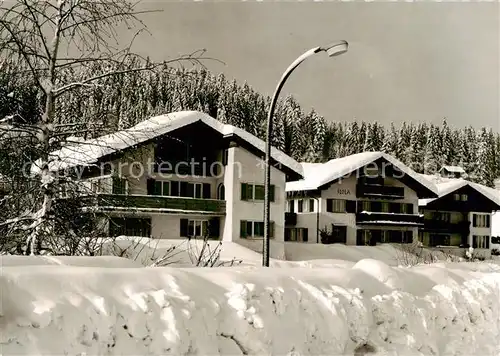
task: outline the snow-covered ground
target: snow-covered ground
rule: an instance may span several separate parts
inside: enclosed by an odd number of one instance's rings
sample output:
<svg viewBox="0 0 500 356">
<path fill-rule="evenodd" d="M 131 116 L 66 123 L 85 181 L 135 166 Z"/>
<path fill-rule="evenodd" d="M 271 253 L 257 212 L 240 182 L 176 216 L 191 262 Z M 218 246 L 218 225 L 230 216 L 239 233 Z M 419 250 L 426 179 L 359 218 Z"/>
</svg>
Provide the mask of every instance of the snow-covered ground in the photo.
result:
<svg viewBox="0 0 500 356">
<path fill-rule="evenodd" d="M 356 263 L 317 261 L 313 263 L 285 262 L 278 268 L 265 269 L 253 266 L 209 268 L 133 267 L 128 260 L 113 258 L 94 259 L 91 267 L 84 267 L 84 259 L 60 258 L 46 259 L 27 257 L 2 256 L 1 260 L 0 291 L 0 354 L 49 355 L 313 355 L 496 355 L 500 355 L 500 266 L 486 263 L 440 263 L 407 268 L 391 267 L 380 261 L 364 259 Z"/>
<path fill-rule="evenodd" d="M 329 245 L 271 241 L 271 255 L 278 251 L 277 255 L 283 255 L 283 259 L 271 259 L 271 267 L 289 267 L 309 265 L 322 266 L 340 265 L 345 266 L 351 266 L 360 260 L 368 258 L 378 260 L 392 266 L 405 265 L 411 265 L 421 262 L 450 260 L 450 256 L 436 249 L 432 250 L 408 245 L 381 244 L 376 246 L 349 246 L 342 244 L 335 244 Z M 103 253 L 107 255 L 114 255 L 126 257 L 144 266 L 149 266 L 160 260 L 159 266 L 184 267 L 191 267 L 202 253 L 203 245 L 202 240 L 184 240 L 152 239 L 141 237 L 122 237 L 105 244 Z M 234 242 L 209 241 L 204 254 L 206 260 L 208 255 L 214 257 L 216 252 L 220 252 L 220 261 L 226 266 L 230 264 L 244 266 L 259 266 L 263 263 L 261 254 Z M 420 258 L 415 257 L 412 253 L 418 253 Z M 453 256 L 452 261 L 460 259 Z"/>
</svg>

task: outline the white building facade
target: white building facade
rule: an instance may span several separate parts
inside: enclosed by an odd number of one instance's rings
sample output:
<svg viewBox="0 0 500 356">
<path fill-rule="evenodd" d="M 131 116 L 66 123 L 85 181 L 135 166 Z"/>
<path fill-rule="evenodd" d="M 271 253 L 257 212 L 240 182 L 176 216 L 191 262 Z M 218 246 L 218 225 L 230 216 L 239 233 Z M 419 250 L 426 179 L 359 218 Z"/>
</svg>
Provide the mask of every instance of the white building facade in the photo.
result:
<svg viewBox="0 0 500 356">
<path fill-rule="evenodd" d="M 329 161 L 324 164 L 304 164 L 305 180 L 287 183 L 288 196 L 285 241 L 292 241 L 312 243 L 343 243 L 349 245 L 370 245 L 387 242 L 412 242 L 418 235 L 418 228 L 423 225 L 422 217 L 418 211 L 418 198 L 424 196 L 436 196 L 433 185 L 422 178 L 416 173 L 392 157 L 380 152 L 367 152 Z"/>
<path fill-rule="evenodd" d="M 88 151 L 81 162 L 67 158 L 68 166 L 86 166 L 86 172 L 80 181 L 83 209 L 99 216 L 100 226 L 104 235 L 117 236 L 140 236 L 166 239 L 207 238 L 238 242 L 256 250 L 261 250 L 263 233 L 264 169 L 263 159 L 265 142 L 248 133 L 229 125 L 225 125 L 203 113 L 197 112 L 179 112 L 150 119 L 128 130 L 127 134 L 117 133 L 120 137 L 134 137 L 129 144 L 120 144 L 113 150 Z M 271 237 L 277 241 L 284 241 L 284 215 L 286 199 L 285 185 L 287 180 L 302 178 L 302 168 L 298 163 L 280 151 L 272 149 L 273 166 L 271 173 Z M 84 143 L 79 150 L 72 147 L 71 151 L 83 152 L 90 144 Z M 103 136 L 102 142 L 119 142 Z M 67 154 L 68 158 L 74 158 L 73 154 Z"/>
</svg>

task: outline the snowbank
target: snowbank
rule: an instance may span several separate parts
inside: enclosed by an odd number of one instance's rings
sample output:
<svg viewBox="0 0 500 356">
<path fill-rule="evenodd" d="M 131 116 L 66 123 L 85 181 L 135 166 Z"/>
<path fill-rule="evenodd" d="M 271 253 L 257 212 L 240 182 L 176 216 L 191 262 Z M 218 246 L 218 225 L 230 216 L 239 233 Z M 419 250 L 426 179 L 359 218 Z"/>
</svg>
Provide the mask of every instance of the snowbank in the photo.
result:
<svg viewBox="0 0 500 356">
<path fill-rule="evenodd" d="M 311 355 L 361 355 L 370 351 L 379 354 L 418 355 L 498 355 L 500 351 L 500 266 L 481 263 L 438 264 L 408 268 L 393 268 L 379 261 L 365 259 L 349 267 L 311 268 L 278 268 L 264 269 L 256 267 L 209 268 L 94 268 L 67 266 L 6 266 L 0 278 L 0 348 L 3 354 L 74 355 Z"/>
</svg>

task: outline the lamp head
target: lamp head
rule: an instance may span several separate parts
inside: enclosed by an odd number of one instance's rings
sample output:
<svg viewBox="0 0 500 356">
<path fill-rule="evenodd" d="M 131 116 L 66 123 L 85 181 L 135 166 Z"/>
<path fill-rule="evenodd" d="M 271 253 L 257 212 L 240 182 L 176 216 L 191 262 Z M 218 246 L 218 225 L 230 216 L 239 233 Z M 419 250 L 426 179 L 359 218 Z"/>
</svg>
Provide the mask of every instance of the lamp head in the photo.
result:
<svg viewBox="0 0 500 356">
<path fill-rule="evenodd" d="M 348 50 L 348 42 L 343 40 L 323 47 L 321 47 L 321 50 L 325 51 L 328 55 L 330 57 L 338 56 L 347 52 Z"/>
</svg>

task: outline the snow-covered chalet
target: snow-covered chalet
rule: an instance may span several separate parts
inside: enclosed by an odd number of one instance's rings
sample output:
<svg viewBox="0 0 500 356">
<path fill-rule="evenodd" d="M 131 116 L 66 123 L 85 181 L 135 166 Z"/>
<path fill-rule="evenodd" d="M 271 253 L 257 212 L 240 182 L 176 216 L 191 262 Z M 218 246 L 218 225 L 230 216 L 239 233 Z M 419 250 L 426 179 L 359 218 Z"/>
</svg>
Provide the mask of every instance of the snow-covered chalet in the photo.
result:
<svg viewBox="0 0 500 356">
<path fill-rule="evenodd" d="M 459 247 L 465 248 L 471 246 L 483 255 L 488 255 L 491 249 L 492 221 L 492 212 L 500 210 L 500 191 L 477 183 L 470 182 L 464 179 L 446 178 L 439 175 L 420 175 L 426 179 L 434 183 L 437 189 L 438 197 L 429 199 L 419 199 L 419 210 L 424 216 L 424 225 L 420 230 L 419 239 L 425 246 L 436 247 L 440 249 L 447 249 L 451 251 Z"/>
<path fill-rule="evenodd" d="M 286 183 L 287 203 L 285 241 L 295 241 L 313 243 L 343 243 L 349 245 L 374 245 L 378 243 L 409 243 L 418 237 L 418 228 L 424 225 L 423 217 L 418 210 L 418 199 L 438 197 L 435 185 L 390 155 L 380 152 L 364 152 L 322 163 L 302 163 L 305 179 Z"/>
<path fill-rule="evenodd" d="M 233 126 L 224 124 L 203 113 L 194 111 L 182 111 L 154 117 L 128 129 L 87 141 L 69 144 L 51 155 L 58 160 L 51 163 L 50 169 L 55 172 L 82 167 L 79 179 L 83 204 L 86 211 L 100 212 L 104 233 L 113 236 L 139 236 L 170 239 L 205 236 L 226 241 L 244 241 L 246 245 L 262 246 L 257 242 L 263 235 L 264 165 L 262 161 L 266 143 L 251 134 Z M 285 187 L 286 182 L 303 178 L 301 165 L 279 150 L 272 148 L 271 193 L 271 237 L 277 241 L 284 241 L 284 214 L 286 198 Z"/>
</svg>

